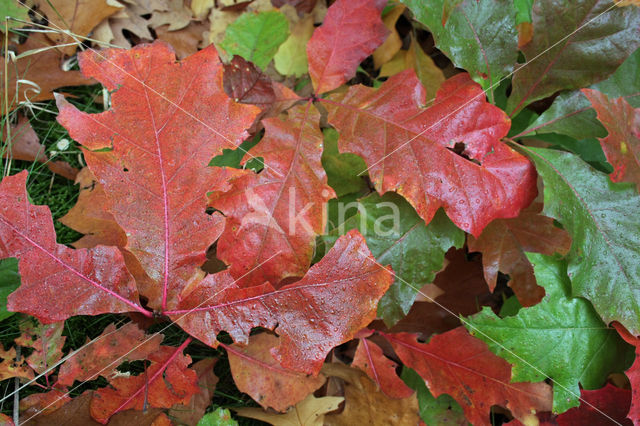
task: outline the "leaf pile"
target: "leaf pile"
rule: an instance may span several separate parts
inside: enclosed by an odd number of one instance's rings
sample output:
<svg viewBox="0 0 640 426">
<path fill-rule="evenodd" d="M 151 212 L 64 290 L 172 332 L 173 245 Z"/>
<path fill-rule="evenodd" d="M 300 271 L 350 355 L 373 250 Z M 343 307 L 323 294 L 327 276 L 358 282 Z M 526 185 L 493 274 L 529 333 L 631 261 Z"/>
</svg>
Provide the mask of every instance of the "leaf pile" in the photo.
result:
<svg viewBox="0 0 640 426">
<path fill-rule="evenodd" d="M 76 203 L 60 221 L 84 236 L 69 246 L 58 243 L 50 208 L 32 203 L 28 186 L 38 177 L 26 170 L 5 174 L 0 182 L 0 256 L 1 318 L 22 319 L 18 337 L 2 340 L 0 378 L 29 386 L 13 417 L 44 424 L 235 424 L 238 415 L 279 425 L 426 424 L 511 424 L 640 423 L 638 371 L 640 320 L 640 201 L 640 108 L 640 10 L 635 5 L 607 0 L 552 1 L 466 0 L 249 1 L 126 0 L 123 4 L 96 0 L 76 11 L 69 2 L 35 0 L 31 15 L 9 8 L 14 47 L 3 77 L 8 128 L 4 132 L 2 158 L 41 162 L 80 185 Z M 36 102 L 55 98 L 58 122 L 79 147 L 83 170 L 51 161 L 30 125 L 28 109 Z M 217 406 L 215 364 L 227 361 L 236 387 L 261 407 Z M 76 316 L 119 318 L 78 348 L 65 330 Z M 97 83 L 103 87 L 101 112 L 88 112 L 58 87 Z M 63 71 L 57 63 L 76 53 L 80 71 Z M 45 17 L 53 32 L 32 32 Z M 33 95 L 23 87 L 27 78 L 39 88 Z M 100 42 L 125 47 L 99 49 Z"/>
</svg>

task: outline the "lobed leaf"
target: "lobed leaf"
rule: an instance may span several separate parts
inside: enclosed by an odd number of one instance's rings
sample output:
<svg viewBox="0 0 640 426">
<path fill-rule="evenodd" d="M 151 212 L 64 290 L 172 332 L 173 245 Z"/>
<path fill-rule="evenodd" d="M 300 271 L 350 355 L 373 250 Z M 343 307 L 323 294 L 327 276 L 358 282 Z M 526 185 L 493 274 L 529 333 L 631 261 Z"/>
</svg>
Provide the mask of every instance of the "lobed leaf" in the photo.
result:
<svg viewBox="0 0 640 426">
<path fill-rule="evenodd" d="M 381 19 L 381 13 L 387 0 L 339 0 L 330 6 L 321 27 L 315 30 L 307 45 L 307 54 L 309 70 L 315 93 L 319 94 L 333 90 L 345 83 L 355 75 L 358 65 L 378 47 L 386 38 L 388 32 Z"/>
<path fill-rule="evenodd" d="M 510 121 L 503 112 L 486 101 L 481 87 L 472 82 L 467 74 L 458 74 L 443 83 L 432 106 L 422 110 L 425 99 L 425 91 L 412 71 L 406 71 L 390 78 L 377 90 L 362 86 L 352 86 L 346 93 L 336 94 L 323 101 L 329 113 L 328 121 L 340 132 L 340 150 L 359 154 L 369 166 L 369 174 L 378 192 L 396 191 L 408 200 L 427 224 L 441 206 L 458 227 L 477 236 L 490 221 L 499 218 L 514 217 L 536 197 L 535 170 L 528 160 L 499 141 L 509 131 Z"/>
<path fill-rule="evenodd" d="M 112 109 L 99 114 L 85 114 L 58 97 L 59 120 L 82 146 L 85 159 L 92 172 L 103 186 L 109 201 L 108 209 L 128 236 L 126 250 L 133 254 L 156 285 L 145 288 L 144 295 L 155 310 L 174 307 L 181 289 L 201 275 L 199 266 L 204 263 L 206 251 L 222 232 L 223 218 L 218 214 L 206 215 L 206 192 L 226 187 L 226 174 L 217 169 L 207 167 L 208 161 L 226 146 L 239 144 L 258 111 L 254 106 L 237 104 L 227 97 L 222 88 L 222 66 L 213 47 L 205 49 L 179 63 L 168 46 L 160 41 L 149 45 L 140 45 L 130 50 L 111 49 L 100 52 L 88 51 L 80 55 L 80 64 L 84 74 L 98 79 L 110 90 L 117 90 L 112 96 Z"/>
<path fill-rule="evenodd" d="M 640 296 L 638 292 L 640 280 L 640 266 L 638 250 L 640 243 L 640 226 L 633 213 L 640 210 L 640 198 L 632 184 L 612 183 L 606 175 L 596 171 L 575 156 L 569 153 L 540 148 L 521 148 L 533 160 L 544 182 L 544 213 L 558 220 L 571 235 L 573 241 L 568 256 L 568 272 L 572 286 L 572 296 L 581 296 L 590 300 L 606 324 L 614 320 L 619 321 L 633 333 L 640 333 Z"/>
<path fill-rule="evenodd" d="M 217 334 L 225 329 L 237 343 L 247 344 L 251 327 L 261 327 L 274 330 L 280 337 L 280 345 L 271 351 L 274 358 L 285 368 L 317 375 L 327 354 L 332 348 L 353 338 L 355 334 L 374 319 L 378 301 L 391 284 L 392 274 L 390 270 L 377 264 L 366 246 L 364 238 L 355 230 L 339 239 L 327 255 L 310 269 L 303 279 L 277 290 L 270 284 L 245 288 L 239 288 L 227 270 L 210 276 L 195 289 L 185 292 L 179 310 L 168 313 L 172 319 L 193 336 L 212 346 L 216 345 Z"/>
<path fill-rule="evenodd" d="M 63 245 L 57 244 L 50 211 L 44 206 L 34 206 L 29 201 L 25 186 L 28 172 L 24 171 L 16 175 L 7 177 L 0 181 L 0 257 L 16 257 L 19 261 L 19 270 L 22 282 L 19 288 L 8 296 L 7 310 L 27 313 L 34 316 L 45 324 L 63 320 L 75 315 L 92 315 L 136 311 L 147 313 L 139 304 L 137 290 L 133 278 L 127 270 L 122 255 L 116 248 L 101 246 L 91 249 L 72 250 Z"/>
<path fill-rule="evenodd" d="M 534 33 L 531 41 L 521 48 L 527 62 L 516 68 L 512 82 L 512 91 L 508 101 L 507 109 L 513 115 L 532 102 L 547 97 L 559 90 L 581 88 L 605 79 L 615 71 L 633 51 L 640 47 L 640 11 L 636 8 L 614 8 L 611 0 L 578 0 L 574 2 L 568 2 L 553 0 L 539 0 L 533 3 L 532 18 Z"/>
<path fill-rule="evenodd" d="M 566 263 L 543 255 L 529 254 L 538 282 L 545 287 L 546 294 L 542 302 L 535 306 L 521 309 L 515 316 L 500 318 L 487 308 L 467 320 L 465 324 L 470 333 L 486 342 L 492 351 L 513 364 L 512 378 L 514 382 L 535 382 L 545 380 L 548 376 L 554 380 L 553 412 L 560 413 L 579 405 L 580 383 L 586 390 L 601 387 L 608 375 L 625 365 L 631 354 L 628 348 L 612 328 L 607 328 L 589 302 L 581 298 L 572 298 L 570 294 L 570 283 L 566 273 Z"/>
</svg>

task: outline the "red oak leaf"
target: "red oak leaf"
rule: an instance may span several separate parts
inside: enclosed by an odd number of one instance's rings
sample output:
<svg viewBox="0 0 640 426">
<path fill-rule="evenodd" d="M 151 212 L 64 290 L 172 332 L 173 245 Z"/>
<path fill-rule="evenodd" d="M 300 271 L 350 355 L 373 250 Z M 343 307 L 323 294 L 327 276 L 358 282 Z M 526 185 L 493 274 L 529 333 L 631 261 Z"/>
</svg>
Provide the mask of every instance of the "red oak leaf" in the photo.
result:
<svg viewBox="0 0 640 426">
<path fill-rule="evenodd" d="M 353 338 L 355 334 L 375 318 L 378 301 L 390 286 L 393 278 L 390 268 L 384 268 L 376 263 L 365 243 L 364 237 L 356 231 L 351 231 L 339 239 L 323 259 L 311 268 L 302 280 L 276 290 L 271 284 L 239 289 L 229 273 L 225 271 L 209 276 L 194 289 L 187 288 L 179 311 L 167 312 L 184 330 L 209 345 L 216 346 L 217 333 L 225 329 L 237 343 L 247 344 L 251 327 L 262 327 L 274 330 L 280 337 L 280 345 L 271 351 L 273 356 L 285 368 L 317 375 L 327 354 L 332 348 Z"/>
<path fill-rule="evenodd" d="M 177 294 L 189 282 L 199 279 L 202 273 L 199 267 L 205 261 L 207 248 L 218 238 L 223 226 L 223 218 L 218 214 L 206 215 L 206 191 L 224 188 L 226 177 L 223 171 L 206 166 L 212 157 L 221 153 L 224 147 L 234 147 L 241 142 L 258 111 L 255 106 L 235 104 L 224 92 L 222 85 L 222 67 L 214 47 L 207 48 L 178 63 L 168 44 L 157 42 L 151 45 L 139 45 L 131 50 L 111 49 L 103 51 L 87 51 L 80 55 L 80 65 L 84 74 L 95 78 L 111 90 L 117 90 L 112 96 L 112 109 L 99 114 L 85 114 L 58 97 L 59 121 L 82 146 L 85 159 L 92 172 L 103 186 L 109 201 L 109 209 L 128 237 L 126 249 L 137 257 L 146 273 L 158 284 L 143 291 L 153 309 L 164 309 L 177 303 Z M 110 152 L 95 151 L 111 148 Z"/>
<path fill-rule="evenodd" d="M 222 345 L 227 351 L 231 371 L 236 385 L 240 391 L 248 394 L 264 408 L 270 407 L 282 412 L 301 401 L 324 384 L 326 379 L 323 375 L 311 376 L 295 371 L 281 367 L 271 354 L 271 350 L 279 345 L 279 340 L 276 336 L 266 333 L 251 336 L 250 342 L 246 347 L 242 348 L 237 345 Z"/>
<path fill-rule="evenodd" d="M 352 364 L 353 367 L 357 367 L 363 371 L 377 384 L 381 391 L 390 398 L 399 399 L 407 398 L 412 395 L 414 391 L 405 384 L 398 376 L 396 372 L 397 364 L 384 356 L 382 349 L 375 343 L 362 338 L 359 342 Z"/>
<path fill-rule="evenodd" d="M 419 107 L 425 103 L 425 90 L 411 69 L 391 77 L 378 90 L 362 86 L 352 86 L 346 93 L 333 95 L 328 99 L 321 99 L 329 112 L 329 121 L 340 132 L 339 149 L 360 155 L 367 162 L 370 176 L 378 192 L 396 191 L 405 197 L 427 224 L 441 206 L 457 226 L 477 237 L 487 224 L 494 219 L 514 217 L 536 197 L 536 172 L 530 161 L 499 140 L 508 133 L 510 121 L 504 112 L 487 102 L 480 86 L 472 81 L 467 74 L 459 74 L 444 82 L 437 93 L 434 104 L 425 110 Z"/>
<path fill-rule="evenodd" d="M 217 256 L 228 264 L 230 275 L 239 280 L 240 287 L 259 285 L 267 281 L 278 287 L 281 281 L 286 278 L 303 276 L 309 267 L 313 253 L 316 235 L 322 233 L 325 221 L 324 213 L 326 202 L 336 196 L 333 190 L 327 183 L 327 178 L 321 163 L 323 137 L 318 127 L 319 113 L 309 103 L 288 110 L 289 118 L 285 121 L 275 118 L 263 120 L 266 130 L 263 140 L 251 151 L 251 155 L 264 158 L 265 168 L 258 175 L 250 170 L 236 173 L 236 178 L 229 182 L 231 190 L 214 192 L 210 196 L 210 205 L 223 212 L 227 218 L 224 232 L 218 241 Z"/>
<path fill-rule="evenodd" d="M 7 310 L 27 313 L 36 317 L 45 324 L 63 320 L 73 315 L 92 315 L 125 312 L 137 310 L 149 316 L 147 311 L 140 306 L 134 280 L 126 269 L 122 255 L 116 248 L 101 246 L 91 249 L 74 250 L 57 243 L 50 211 L 46 206 L 35 206 L 29 203 L 26 188 L 27 172 L 23 171 L 17 175 L 6 177 L 0 182 L 0 258 L 15 257 L 19 259 L 19 270 L 21 277 L 21 286 L 8 297 Z"/>
<path fill-rule="evenodd" d="M 598 119 L 604 126 L 608 132 L 608 136 L 599 140 L 608 161 L 614 169 L 610 177 L 613 182 L 625 181 L 635 183 L 640 190 L 640 108 L 635 109 L 622 97 L 615 99 L 610 99 L 604 94 L 594 89 L 582 89 L 582 91 L 591 102 L 597 114 Z"/>
<path fill-rule="evenodd" d="M 509 409 L 515 418 L 521 420 L 529 418 L 535 412 L 551 410 L 552 396 L 551 387 L 544 383 L 511 383 L 511 367 L 508 362 L 492 353 L 484 342 L 471 336 L 463 326 L 434 337 L 427 344 L 419 343 L 414 334 L 405 333 L 391 334 L 382 334 L 389 342 L 405 365 L 416 370 L 426 382 L 429 389 L 435 397 L 446 393 L 456 399 L 463 409 L 466 418 L 474 425 L 491 425 L 489 413 L 491 406 L 499 405 Z"/>
<path fill-rule="evenodd" d="M 636 418 L 634 422 L 626 418 L 631 401 L 631 390 L 618 388 L 608 382 L 605 387 L 595 390 L 581 390 L 581 403 L 579 407 L 572 408 L 558 416 L 556 420 L 559 426 L 586 425 L 594 426 L 615 424 L 629 426 L 634 423 L 637 424 L 640 419 Z"/>
<path fill-rule="evenodd" d="M 309 66 L 309 73 L 316 93 L 323 93 L 337 88 L 346 82 L 355 75 L 358 65 L 380 45 L 389 33 L 381 19 L 381 12 L 387 2 L 386 0 L 337 0 L 328 10 L 322 26 L 315 30 L 307 45 L 307 54 Z"/>
<path fill-rule="evenodd" d="M 58 384 L 65 386 L 71 386 L 75 380 L 82 382 L 95 379 L 99 376 L 109 377 L 122 362 L 127 361 L 146 359 L 148 355 L 157 351 L 163 338 L 161 333 L 147 338 L 144 332 L 134 323 L 129 323 L 117 329 L 114 324 L 107 326 L 101 335 L 89 344 L 85 345 L 81 348 L 61 366 L 58 377 Z"/>
<path fill-rule="evenodd" d="M 121 411 L 129 409 L 143 410 L 145 406 L 164 408 L 169 408 L 178 403 L 188 404 L 192 395 L 200 391 L 197 382 L 198 378 L 196 372 L 188 368 L 191 361 L 190 356 L 181 354 L 191 339 L 187 339 L 180 347 L 161 346 L 159 350 L 149 355 L 148 359 L 151 363 L 144 372 L 136 376 L 122 377 L 116 377 L 110 381 L 111 388 L 102 388 L 95 392 L 92 400 L 90 409 L 92 417 L 105 425 L 111 416 Z"/>
<path fill-rule="evenodd" d="M 534 252 L 544 254 L 549 256 L 555 253 L 565 254 L 569 251 L 571 244 L 571 238 L 566 231 L 554 225 L 554 220 L 539 213 L 541 209 L 540 205 L 533 206 L 523 210 L 517 218 L 495 220 L 488 225 L 477 239 L 472 236 L 467 237 L 469 250 L 481 252 L 484 269 L 484 277 L 491 291 L 495 289 L 499 270 L 510 276 L 509 285 L 513 290 L 520 303 L 524 306 L 532 306 L 538 303 L 543 297 L 545 293 L 543 288 L 537 285 L 532 266 L 524 252 Z"/>
<path fill-rule="evenodd" d="M 640 337 L 633 336 L 624 326 L 617 322 L 613 322 L 613 325 L 623 339 L 628 343 L 636 347 L 635 352 L 635 360 L 633 364 L 626 372 L 626 374 L 631 384 L 632 395 L 630 408 L 627 417 L 632 420 L 634 425 L 639 426 L 640 424 Z"/>
</svg>

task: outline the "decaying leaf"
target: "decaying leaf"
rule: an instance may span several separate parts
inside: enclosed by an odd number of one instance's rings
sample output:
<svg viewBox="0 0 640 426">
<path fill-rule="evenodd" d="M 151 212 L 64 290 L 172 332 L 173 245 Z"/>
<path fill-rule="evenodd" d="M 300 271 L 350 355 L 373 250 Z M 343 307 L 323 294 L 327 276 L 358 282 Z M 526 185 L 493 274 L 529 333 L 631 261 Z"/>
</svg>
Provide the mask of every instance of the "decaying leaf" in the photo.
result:
<svg viewBox="0 0 640 426">
<path fill-rule="evenodd" d="M 62 70 L 63 55 L 43 33 L 31 33 L 25 42 L 17 46 L 17 55 L 25 55 L 13 62 L 3 57 L 6 67 L 0 67 L 0 90 L 8 96 L 9 109 L 13 109 L 23 103 L 36 102 L 53 99 L 53 90 L 67 86 L 77 86 L 95 84 L 95 80 L 85 77 L 78 71 L 66 71 Z M 5 112 L 5 98 L 3 95 L 0 99 L 0 105 Z M 8 84 L 5 89 L 5 80 Z"/>
<path fill-rule="evenodd" d="M 39 11 L 47 17 L 48 23 L 52 28 L 60 31 L 48 32 L 47 36 L 54 44 L 59 45 L 73 43 L 69 46 L 60 47 L 60 50 L 66 55 L 72 55 L 90 32 L 105 19 L 121 10 L 123 6 L 115 6 L 119 3 L 106 0 L 36 0 L 35 2 Z M 72 35 L 66 34 L 68 30 Z"/>
<path fill-rule="evenodd" d="M 86 345 L 79 349 L 61 366 L 58 376 L 58 383 L 63 386 L 71 386 L 76 381 L 83 382 L 96 379 L 99 375 L 108 378 L 114 375 L 117 367 L 124 361 L 142 360 L 158 350 L 163 338 L 161 334 L 149 337 L 134 323 L 129 323 L 117 329 L 114 324 L 107 326 L 101 335 L 96 338 L 91 344 Z"/>
<path fill-rule="evenodd" d="M 145 406 L 164 408 L 170 408 L 177 403 L 188 404 L 192 396 L 199 392 L 196 372 L 188 368 L 191 361 L 190 357 L 182 353 L 186 345 L 184 344 L 179 347 L 162 346 L 147 358 L 151 363 L 145 370 L 145 372 L 135 376 L 119 377 L 110 380 L 111 388 L 102 388 L 95 392 L 90 406 L 91 416 L 101 423 L 106 424 L 110 417 L 119 412 L 133 408 L 141 411 Z M 185 343 L 189 343 L 189 339 Z"/>
<path fill-rule="evenodd" d="M 9 144 L 9 149 L 3 152 L 3 157 L 17 160 L 32 161 L 37 161 L 46 165 L 49 170 L 70 180 L 74 180 L 79 171 L 63 161 L 54 161 L 50 160 L 45 152 L 45 147 L 40 143 L 39 138 L 33 129 L 28 118 L 24 115 L 20 114 L 16 125 L 11 125 L 10 136 L 10 141 L 5 127 L 3 134 L 3 140 Z"/>
<path fill-rule="evenodd" d="M 364 425 L 380 426 L 393 424 L 411 426 L 420 424 L 418 402 L 415 395 L 409 394 L 409 396 L 401 399 L 391 399 L 378 389 L 375 383 L 362 372 L 342 376 L 353 380 L 345 385 L 345 408 L 340 414 L 330 414 L 325 417 L 324 426 L 347 426 L 359 424 Z"/>
<path fill-rule="evenodd" d="M 322 426 L 325 422 L 325 417 L 326 413 L 336 410 L 344 398 L 340 397 L 325 397 L 317 398 L 311 393 L 307 398 L 293 407 L 286 413 L 282 414 L 270 413 L 258 408 L 244 408 L 237 410 L 237 414 L 241 416 L 253 418 L 267 422 L 275 426 Z"/>
</svg>

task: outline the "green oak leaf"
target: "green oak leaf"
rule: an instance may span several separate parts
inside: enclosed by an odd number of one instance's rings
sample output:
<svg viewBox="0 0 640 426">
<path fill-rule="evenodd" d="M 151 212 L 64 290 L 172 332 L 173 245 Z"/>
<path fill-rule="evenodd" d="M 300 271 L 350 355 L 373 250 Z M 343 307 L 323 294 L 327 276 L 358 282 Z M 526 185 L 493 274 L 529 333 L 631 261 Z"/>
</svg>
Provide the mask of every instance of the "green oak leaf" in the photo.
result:
<svg viewBox="0 0 640 426">
<path fill-rule="evenodd" d="M 561 413 L 580 404 L 580 384 L 586 389 L 596 389 L 602 386 L 611 372 L 621 372 L 628 366 L 633 358 L 633 347 L 625 343 L 613 328 L 607 328 L 589 302 L 584 299 L 571 297 L 571 284 L 567 275 L 566 261 L 538 254 L 526 254 L 533 266 L 538 284 L 545 288 L 546 295 L 538 305 L 520 309 L 515 316 L 500 318 L 489 308 L 485 307 L 481 312 L 465 320 L 465 325 L 471 334 L 486 342 L 494 353 L 512 363 L 512 382 L 539 382 L 549 377 L 554 380 L 553 413 Z"/>
<path fill-rule="evenodd" d="M 568 274 L 571 280 L 573 296 L 582 296 L 591 301 L 600 315 L 607 324 L 615 320 L 619 321 L 634 335 L 640 334 L 640 220 L 638 216 L 640 209 L 640 198 L 634 185 L 629 183 L 613 183 L 606 174 L 596 171 L 572 153 L 540 148 L 519 147 L 535 164 L 536 168 L 544 183 L 544 214 L 558 220 L 570 234 L 573 242 L 568 256 Z"/>
<path fill-rule="evenodd" d="M 516 10 L 516 24 L 520 24 L 526 22 L 531 22 L 532 18 L 531 13 L 533 4 L 533 0 L 513 0 L 514 6 Z"/>
<path fill-rule="evenodd" d="M 289 24 L 285 15 L 277 11 L 268 11 L 260 13 L 249 12 L 242 15 L 227 28 L 224 40 L 222 41 L 221 46 L 228 54 L 238 55 L 253 63 L 261 69 L 265 69 L 276 53 L 280 45 L 289 37 Z"/>
<path fill-rule="evenodd" d="M 338 142 L 339 134 L 335 129 L 331 128 L 324 129 L 324 148 L 321 160 L 327 175 L 328 183 L 335 191 L 338 197 L 354 193 L 359 193 L 367 188 L 367 182 L 358 174 L 366 172 L 367 168 L 366 164 L 362 158 L 357 155 L 349 153 L 340 153 L 338 149 Z"/>
<path fill-rule="evenodd" d="M 365 237 L 367 245 L 378 262 L 383 265 L 391 265 L 397 277 L 394 283 L 380 301 L 378 305 L 378 314 L 390 328 L 409 312 L 418 291 L 424 285 L 432 282 L 436 274 L 442 267 L 446 251 L 453 246 L 460 248 L 465 242 L 464 233 L 455 226 L 446 216 L 443 211 L 439 210 L 432 221 L 427 226 L 407 201 L 399 195 L 389 192 L 383 196 L 373 193 L 361 199 L 358 205 L 358 214 L 351 216 L 324 238 L 326 245 L 330 245 L 341 235 L 352 229 L 358 229 Z"/>
<path fill-rule="evenodd" d="M 8 295 L 14 291 L 19 287 L 21 282 L 18 270 L 18 260 L 15 258 L 0 259 L 0 321 L 14 315 L 14 312 L 8 311 L 6 307 Z"/>
<path fill-rule="evenodd" d="M 535 134 L 557 133 L 569 136 L 579 140 L 588 138 L 605 137 L 607 132 L 598 120 L 595 112 L 586 96 L 579 90 L 561 93 L 554 101 L 550 108 L 544 112 L 519 135 L 523 136 Z M 601 92 L 612 98 L 624 97 L 634 108 L 640 107 L 640 47 L 606 80 L 590 86 L 590 88 Z"/>
<path fill-rule="evenodd" d="M 436 399 L 428 389 L 424 380 L 416 371 L 405 366 L 402 369 L 401 378 L 408 386 L 416 391 L 421 419 L 428 425 L 467 425 L 462 409 L 458 403 L 449 395 L 443 394 Z"/>
<path fill-rule="evenodd" d="M 549 96 L 560 90 L 581 88 L 605 79 L 615 71 L 640 44 L 637 30 L 640 25 L 640 9 L 635 7 L 613 7 L 613 0 L 578 0 L 574 1 L 548 0 L 538 0 L 533 3 L 532 20 L 534 31 L 533 39 L 521 48 L 527 62 L 515 70 L 512 82 L 512 92 L 509 98 L 507 110 L 513 114 L 532 102 Z"/>
<path fill-rule="evenodd" d="M 229 410 L 219 407 L 214 411 L 206 414 L 198 421 L 197 426 L 237 426 L 238 422 L 232 418 Z"/>
<path fill-rule="evenodd" d="M 468 71 L 474 80 L 487 89 L 497 85 L 502 77 L 510 73 L 517 59 L 517 45 L 516 12 L 512 0 L 468 0 L 452 3 L 445 0 L 403 0 L 402 2 L 411 10 L 418 21 L 427 26 L 433 35 L 437 47 L 450 58 L 455 65 Z M 448 19 L 443 27 L 443 12 Z M 492 101 L 492 89 L 488 93 Z"/>
</svg>

